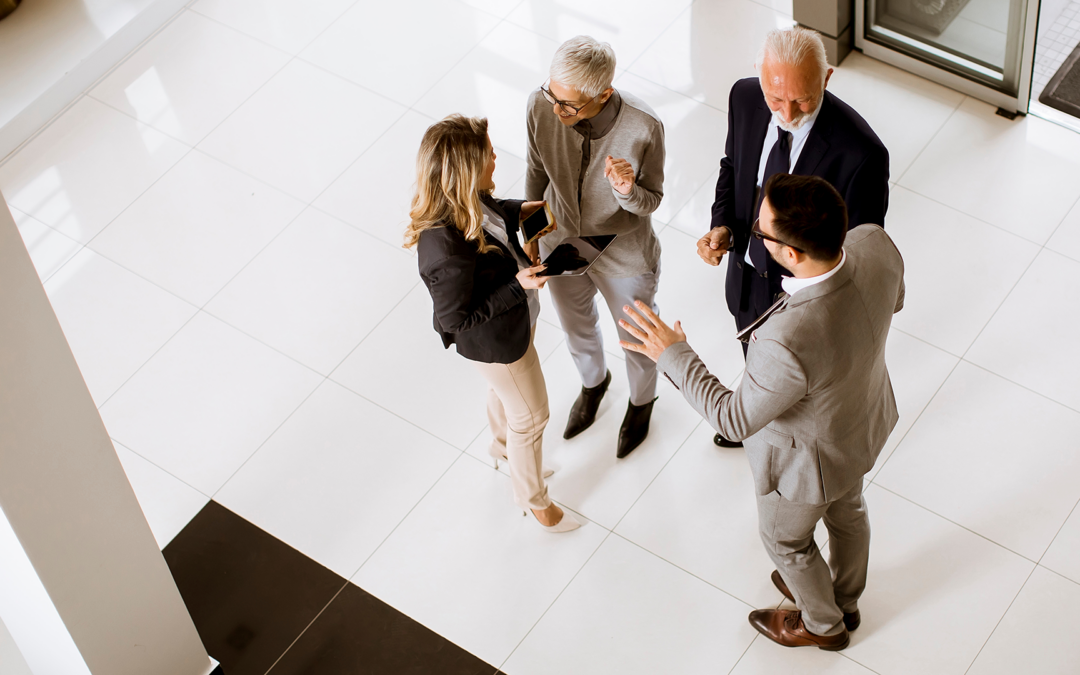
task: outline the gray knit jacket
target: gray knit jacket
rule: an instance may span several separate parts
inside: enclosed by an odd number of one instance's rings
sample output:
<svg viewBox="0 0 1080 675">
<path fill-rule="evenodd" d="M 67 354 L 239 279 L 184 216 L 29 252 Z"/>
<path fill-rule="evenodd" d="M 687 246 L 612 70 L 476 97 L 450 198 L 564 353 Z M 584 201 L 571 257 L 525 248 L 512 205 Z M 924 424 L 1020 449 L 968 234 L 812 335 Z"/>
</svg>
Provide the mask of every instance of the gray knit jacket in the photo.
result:
<svg viewBox="0 0 1080 675">
<path fill-rule="evenodd" d="M 561 123 L 538 89 L 530 96 L 527 115 L 528 155 L 525 191 L 528 201 L 547 200 L 557 222 L 557 230 L 541 239 L 541 248 L 547 253 L 567 237 L 606 234 L 621 235 L 589 271 L 602 276 L 624 278 L 652 272 L 656 268 L 660 255 L 660 244 L 653 230 L 650 215 L 659 205 L 663 196 L 665 150 L 663 125 L 654 111 L 637 97 L 620 90 L 622 106 L 610 131 L 601 138 L 592 141 L 590 162 L 582 183 L 580 209 L 578 201 L 578 183 L 584 138 L 574 130 Z M 635 182 L 628 196 L 619 194 L 604 175 L 605 159 L 609 156 L 629 161 L 635 172 Z"/>
</svg>

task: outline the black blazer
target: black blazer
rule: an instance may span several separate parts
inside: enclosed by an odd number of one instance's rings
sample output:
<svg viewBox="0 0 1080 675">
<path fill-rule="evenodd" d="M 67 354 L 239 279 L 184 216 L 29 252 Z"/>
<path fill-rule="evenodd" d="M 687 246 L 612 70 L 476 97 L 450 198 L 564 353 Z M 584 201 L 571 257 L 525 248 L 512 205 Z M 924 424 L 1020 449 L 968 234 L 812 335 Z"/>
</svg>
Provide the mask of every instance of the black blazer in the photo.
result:
<svg viewBox="0 0 1080 675">
<path fill-rule="evenodd" d="M 434 306 L 434 329 L 441 335 L 445 349 L 456 343 L 458 353 L 471 360 L 489 363 L 511 363 L 520 359 L 528 349 L 531 332 L 530 318 L 526 293 L 515 278 L 520 268 L 513 252 L 492 237 L 487 236 L 487 242 L 499 250 L 480 254 L 476 242 L 467 241 L 456 227 L 442 226 L 421 232 L 418 245 L 418 262 L 420 274 L 432 298 Z M 508 230 L 508 239 L 515 252 L 524 256 L 517 237 L 522 200 L 496 200 L 485 196 L 481 199 L 502 217 Z"/>
<path fill-rule="evenodd" d="M 883 226 L 888 204 L 889 155 L 886 148 L 864 119 L 849 106 L 826 90 L 821 109 L 792 173 L 818 176 L 830 182 L 844 198 L 848 211 L 849 229 L 868 223 Z M 743 291 L 745 253 L 748 246 L 755 207 L 755 192 L 760 159 L 771 115 L 757 78 L 747 78 L 737 82 L 730 91 L 726 156 L 722 159 L 712 212 L 711 227 L 728 226 L 734 237 L 727 275 L 726 292 L 729 309 L 737 316 Z M 768 263 L 769 298 L 780 291 L 781 267 L 770 259 Z"/>
</svg>

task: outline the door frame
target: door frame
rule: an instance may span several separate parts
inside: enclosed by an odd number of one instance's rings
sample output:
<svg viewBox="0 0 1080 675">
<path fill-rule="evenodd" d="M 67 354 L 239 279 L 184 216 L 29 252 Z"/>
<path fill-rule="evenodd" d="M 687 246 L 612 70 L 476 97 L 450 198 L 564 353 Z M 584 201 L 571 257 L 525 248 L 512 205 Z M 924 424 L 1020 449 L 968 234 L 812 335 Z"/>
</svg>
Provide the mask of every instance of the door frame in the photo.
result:
<svg viewBox="0 0 1080 675">
<path fill-rule="evenodd" d="M 1017 48 L 1021 50 L 1021 58 L 1017 94 L 1013 96 L 959 74 L 951 72 L 936 64 L 914 57 L 883 44 L 871 40 L 866 37 L 866 2 L 873 0 L 855 0 L 856 23 L 855 28 L 855 46 L 866 55 L 946 86 L 977 99 L 984 101 L 1010 112 L 1028 113 L 1040 0 L 1028 0 L 1023 24 L 1022 39 Z"/>
</svg>

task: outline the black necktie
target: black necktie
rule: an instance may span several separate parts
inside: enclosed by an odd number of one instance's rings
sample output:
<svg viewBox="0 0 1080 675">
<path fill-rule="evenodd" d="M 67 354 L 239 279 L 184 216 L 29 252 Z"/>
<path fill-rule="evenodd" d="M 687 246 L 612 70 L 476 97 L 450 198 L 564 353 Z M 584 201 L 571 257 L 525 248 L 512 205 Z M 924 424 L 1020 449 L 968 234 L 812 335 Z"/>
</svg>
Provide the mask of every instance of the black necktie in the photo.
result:
<svg viewBox="0 0 1080 675">
<path fill-rule="evenodd" d="M 778 173 L 790 173 L 791 133 L 777 127 L 778 137 L 771 150 L 767 160 L 754 214 L 756 219 L 760 210 L 761 204 L 764 198 L 764 188 L 769 178 Z M 752 236 L 749 243 L 750 257 L 756 270 L 760 273 L 765 273 L 767 263 L 768 253 L 762 241 Z"/>
</svg>

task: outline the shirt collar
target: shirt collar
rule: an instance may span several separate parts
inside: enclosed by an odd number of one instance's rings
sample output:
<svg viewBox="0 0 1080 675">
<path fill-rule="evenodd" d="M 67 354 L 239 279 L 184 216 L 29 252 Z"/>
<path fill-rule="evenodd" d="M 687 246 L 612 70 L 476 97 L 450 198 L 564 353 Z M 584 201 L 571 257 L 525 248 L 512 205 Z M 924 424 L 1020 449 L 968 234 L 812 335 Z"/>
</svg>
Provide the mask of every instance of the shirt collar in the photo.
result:
<svg viewBox="0 0 1080 675">
<path fill-rule="evenodd" d="M 781 283 L 783 289 L 789 296 L 793 296 L 800 291 L 822 282 L 833 276 L 842 268 L 846 261 L 846 250 L 842 250 L 842 256 L 840 261 L 836 266 L 826 273 L 816 276 L 807 278 L 783 277 Z"/>
<path fill-rule="evenodd" d="M 824 105 L 824 93 L 821 102 L 817 108 L 799 128 L 792 132 L 792 143 L 793 147 L 802 139 L 804 139 L 810 132 Z M 771 113 L 770 122 L 770 128 L 771 136 L 777 135 L 771 131 L 779 126 L 775 113 Z"/>
<path fill-rule="evenodd" d="M 591 141 L 601 138 L 609 132 L 613 126 L 621 108 L 621 96 L 615 91 L 598 114 L 592 118 L 578 122 L 573 128 L 583 135 L 587 134 Z"/>
</svg>

